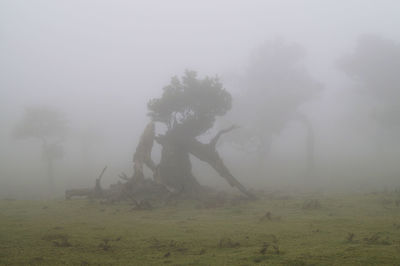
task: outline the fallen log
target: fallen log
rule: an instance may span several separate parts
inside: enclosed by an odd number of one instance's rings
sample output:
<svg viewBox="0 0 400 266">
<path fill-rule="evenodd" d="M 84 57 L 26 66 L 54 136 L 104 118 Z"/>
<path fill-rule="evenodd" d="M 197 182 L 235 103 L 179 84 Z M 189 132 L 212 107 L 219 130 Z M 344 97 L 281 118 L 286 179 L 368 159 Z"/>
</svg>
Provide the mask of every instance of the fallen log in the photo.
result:
<svg viewBox="0 0 400 266">
<path fill-rule="evenodd" d="M 104 191 L 101 186 L 101 180 L 107 168 L 107 166 L 105 166 L 99 176 L 95 181 L 95 187 L 93 188 L 70 189 L 66 190 L 65 193 L 65 199 L 70 199 L 75 196 L 79 197 L 98 198 L 102 197 Z"/>
</svg>

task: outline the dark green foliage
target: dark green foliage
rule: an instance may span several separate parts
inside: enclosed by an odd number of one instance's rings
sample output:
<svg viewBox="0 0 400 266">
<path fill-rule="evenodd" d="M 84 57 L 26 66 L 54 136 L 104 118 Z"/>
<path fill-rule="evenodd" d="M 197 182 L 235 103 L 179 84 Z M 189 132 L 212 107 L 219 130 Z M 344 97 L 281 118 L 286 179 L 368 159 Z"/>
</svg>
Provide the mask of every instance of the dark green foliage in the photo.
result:
<svg viewBox="0 0 400 266">
<path fill-rule="evenodd" d="M 223 88 L 222 84 L 217 77 L 213 78 L 207 77 L 203 79 L 198 79 L 195 71 L 186 71 L 184 76 L 180 79 L 177 77 L 173 77 L 170 84 L 164 88 L 161 98 L 156 98 L 149 101 L 148 105 L 149 115 L 154 121 L 164 123 L 170 129 L 174 128 L 180 125 L 185 125 L 192 136 L 199 136 L 213 126 L 216 116 L 223 116 L 231 107 L 231 95 Z"/>
</svg>

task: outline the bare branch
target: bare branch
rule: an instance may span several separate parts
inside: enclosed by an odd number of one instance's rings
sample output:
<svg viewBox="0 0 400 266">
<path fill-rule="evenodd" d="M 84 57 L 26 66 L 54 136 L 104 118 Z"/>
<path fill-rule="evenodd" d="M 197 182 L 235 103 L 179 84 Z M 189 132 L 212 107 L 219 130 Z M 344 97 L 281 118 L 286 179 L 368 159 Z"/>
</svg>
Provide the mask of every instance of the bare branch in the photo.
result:
<svg viewBox="0 0 400 266">
<path fill-rule="evenodd" d="M 210 144 L 204 144 L 195 139 L 186 143 L 185 143 L 188 150 L 191 154 L 200 160 L 207 163 L 218 172 L 220 176 L 224 178 L 231 186 L 235 187 L 240 190 L 240 191 L 251 199 L 255 199 L 257 197 L 250 192 L 233 176 L 229 170 L 225 165 L 222 159 L 219 155 L 214 146 L 210 146 Z M 229 131 L 233 129 L 232 127 Z"/>
<path fill-rule="evenodd" d="M 107 166 L 105 166 L 102 171 L 98 178 L 96 179 L 99 181 L 101 181 L 103 175 L 107 168 Z"/>
<path fill-rule="evenodd" d="M 118 176 L 118 177 L 126 181 L 129 181 L 129 179 L 127 175 L 123 172 L 119 175 Z"/>
<path fill-rule="evenodd" d="M 213 148 L 214 146 L 215 148 L 216 144 L 221 136 L 221 135 L 229 132 L 239 127 L 240 126 L 233 125 L 230 127 L 219 131 L 216 135 L 209 143 Z"/>
</svg>

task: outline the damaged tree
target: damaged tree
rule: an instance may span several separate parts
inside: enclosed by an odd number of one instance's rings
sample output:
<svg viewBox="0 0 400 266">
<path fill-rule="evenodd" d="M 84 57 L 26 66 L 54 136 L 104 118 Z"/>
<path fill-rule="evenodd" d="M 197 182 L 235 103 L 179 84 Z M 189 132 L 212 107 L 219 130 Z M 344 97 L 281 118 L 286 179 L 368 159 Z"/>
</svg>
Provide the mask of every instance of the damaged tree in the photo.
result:
<svg viewBox="0 0 400 266">
<path fill-rule="evenodd" d="M 165 87 L 161 98 L 153 99 L 148 103 L 149 114 L 153 121 L 163 123 L 167 128 L 167 132 L 154 138 L 162 147 L 161 160 L 155 171 L 155 180 L 165 185 L 175 191 L 179 191 L 187 195 L 192 196 L 197 194 L 203 190 L 192 173 L 192 168 L 189 154 L 207 163 L 232 185 L 251 198 L 255 198 L 229 171 L 216 149 L 217 142 L 221 135 L 234 129 L 235 126 L 219 131 L 213 139 L 208 143 L 203 143 L 197 140 L 197 138 L 213 127 L 216 117 L 225 115 L 227 111 L 231 109 L 231 95 L 222 86 L 218 79 L 207 77 L 203 79 L 198 79 L 196 73 L 192 71 L 187 71 L 181 80 L 176 77 L 172 78 L 171 83 Z"/>
<path fill-rule="evenodd" d="M 224 89 L 217 78 L 210 78 L 198 79 L 195 72 L 187 71 L 181 80 L 176 77 L 172 78 L 170 85 L 166 86 L 160 98 L 150 100 L 148 104 L 149 114 L 152 120 L 146 127 L 140 139 L 133 157 L 134 172 L 131 178 L 124 174 L 119 176 L 124 182 L 120 182 L 103 191 L 98 181 L 95 189 L 87 190 L 88 196 L 105 198 L 112 202 L 125 199 L 133 201 L 138 209 L 147 208 L 149 199 L 158 199 L 165 203 L 172 198 L 193 198 L 202 199 L 209 191 L 199 184 L 192 173 L 192 165 L 190 159 L 190 154 L 202 161 L 206 162 L 224 178 L 231 186 L 235 187 L 250 199 L 256 198 L 231 174 L 216 149 L 216 144 L 221 136 L 237 127 L 232 126 L 217 133 L 209 143 L 203 143 L 196 139 L 213 127 L 216 117 L 224 115 L 231 107 L 231 95 Z M 160 164 L 156 165 L 151 157 L 154 141 L 160 144 L 162 148 Z M 162 135 L 155 136 L 155 121 L 166 125 L 166 132 Z M 66 192 L 66 197 L 81 196 L 81 191 L 84 195 L 85 190 L 70 190 Z M 153 180 L 145 178 L 143 170 L 145 164 L 153 173 Z"/>
</svg>

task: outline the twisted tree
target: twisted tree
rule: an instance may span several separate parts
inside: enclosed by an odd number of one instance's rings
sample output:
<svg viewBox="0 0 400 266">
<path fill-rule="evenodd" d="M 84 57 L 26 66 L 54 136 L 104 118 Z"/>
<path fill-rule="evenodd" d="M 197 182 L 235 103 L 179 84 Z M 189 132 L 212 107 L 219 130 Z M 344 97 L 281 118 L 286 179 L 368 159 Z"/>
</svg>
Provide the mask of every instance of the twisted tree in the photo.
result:
<svg viewBox="0 0 400 266">
<path fill-rule="evenodd" d="M 192 173 L 192 167 L 189 154 L 207 163 L 221 175 L 230 185 L 235 187 L 249 197 L 255 197 L 245 189 L 231 173 L 226 166 L 216 149 L 216 144 L 221 135 L 234 129 L 235 126 L 220 131 L 211 139 L 209 143 L 203 143 L 196 139 L 213 127 L 216 117 L 225 115 L 227 111 L 231 109 L 231 95 L 223 87 L 222 83 L 216 78 L 207 77 L 203 79 L 197 78 L 196 72 L 190 71 L 186 71 L 184 76 L 180 79 L 177 77 L 173 77 L 170 84 L 163 89 L 162 97 L 150 100 L 148 104 L 149 114 L 153 121 L 163 123 L 167 129 L 165 134 L 156 136 L 155 139 L 162 147 L 161 160 L 154 172 L 155 180 L 165 185 L 173 190 L 182 192 L 189 195 L 197 195 L 202 189 Z"/>
<path fill-rule="evenodd" d="M 197 181 L 192 172 L 192 165 L 190 159 L 190 154 L 202 161 L 206 162 L 214 169 L 232 186 L 238 189 L 249 198 L 255 198 L 231 173 L 224 163 L 216 149 L 216 144 L 221 136 L 237 127 L 233 126 L 220 131 L 207 143 L 200 142 L 197 138 L 213 127 L 216 117 L 224 115 L 231 107 L 231 96 L 223 87 L 217 78 L 209 78 L 199 79 L 194 71 L 186 71 L 184 76 L 180 79 L 176 77 L 172 78 L 171 83 L 163 89 L 163 95 L 159 98 L 151 99 L 148 103 L 149 115 L 152 120 L 145 128 L 139 141 L 133 157 L 134 172 L 131 178 L 124 174 L 118 176 L 126 182 L 111 185 L 109 189 L 103 190 L 100 185 L 100 177 L 96 181 L 95 189 L 72 189 L 66 191 L 66 199 L 76 196 L 84 196 L 106 198 L 111 201 L 120 200 L 132 200 L 139 209 L 148 208 L 148 200 L 157 200 L 166 203 L 171 197 L 204 199 L 204 195 L 211 195 Z M 155 164 L 151 157 L 154 141 L 158 142 L 162 147 L 160 164 Z M 167 129 L 164 134 L 155 136 L 155 126 L 157 122 L 165 125 Z M 144 165 L 153 171 L 154 180 L 146 179 L 143 170 Z"/>
</svg>

